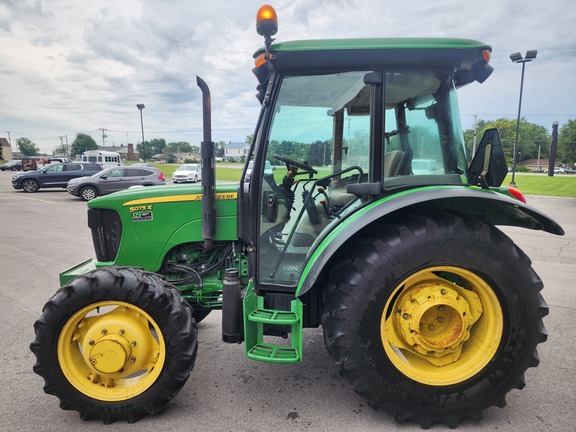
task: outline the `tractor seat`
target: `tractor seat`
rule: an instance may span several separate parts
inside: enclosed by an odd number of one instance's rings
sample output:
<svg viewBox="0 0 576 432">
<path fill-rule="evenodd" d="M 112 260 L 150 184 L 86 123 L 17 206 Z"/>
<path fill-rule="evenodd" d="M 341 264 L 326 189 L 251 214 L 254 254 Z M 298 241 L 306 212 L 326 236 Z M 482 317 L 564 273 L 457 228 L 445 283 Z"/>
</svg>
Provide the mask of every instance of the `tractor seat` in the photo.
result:
<svg viewBox="0 0 576 432">
<path fill-rule="evenodd" d="M 396 150 L 385 153 L 384 162 L 384 176 L 388 177 L 396 175 L 404 156 L 404 152 L 400 150 Z M 348 193 L 347 190 L 348 182 L 340 184 L 329 191 L 330 204 L 339 207 L 346 205 L 353 199 L 355 198 L 355 195 Z"/>
</svg>

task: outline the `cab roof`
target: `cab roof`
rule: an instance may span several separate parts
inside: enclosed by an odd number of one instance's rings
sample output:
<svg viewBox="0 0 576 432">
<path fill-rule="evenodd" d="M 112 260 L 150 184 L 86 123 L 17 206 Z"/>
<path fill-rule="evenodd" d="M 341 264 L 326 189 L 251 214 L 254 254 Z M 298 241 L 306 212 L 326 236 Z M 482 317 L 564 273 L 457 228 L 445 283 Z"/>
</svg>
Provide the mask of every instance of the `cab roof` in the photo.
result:
<svg viewBox="0 0 576 432">
<path fill-rule="evenodd" d="M 486 58 L 492 50 L 491 46 L 477 40 L 450 38 L 359 38 L 355 39 L 336 39 L 302 40 L 273 43 L 270 47 L 272 57 L 270 61 L 275 71 L 283 73 L 298 72 L 305 73 L 352 70 L 371 70 L 383 68 L 411 68 L 444 69 L 455 73 L 457 85 L 463 85 L 475 80 L 482 82 L 474 72 L 487 66 Z M 254 54 L 255 58 L 266 50 L 262 48 Z"/>
</svg>

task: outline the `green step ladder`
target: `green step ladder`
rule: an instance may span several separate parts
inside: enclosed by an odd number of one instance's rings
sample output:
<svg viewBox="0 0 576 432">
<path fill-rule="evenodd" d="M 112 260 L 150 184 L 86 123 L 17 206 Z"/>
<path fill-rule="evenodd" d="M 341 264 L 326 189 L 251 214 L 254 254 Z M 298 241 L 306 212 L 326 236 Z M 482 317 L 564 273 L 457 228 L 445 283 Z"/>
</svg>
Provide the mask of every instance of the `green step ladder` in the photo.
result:
<svg viewBox="0 0 576 432">
<path fill-rule="evenodd" d="M 244 300 L 244 327 L 245 349 L 246 355 L 249 359 L 274 363 L 296 363 L 302 360 L 302 325 L 303 303 L 298 299 L 291 300 L 291 311 L 264 309 L 264 297 L 256 295 L 251 284 L 247 288 Z M 268 343 L 264 343 L 264 325 L 281 326 L 290 326 L 291 332 L 291 345 L 275 345 Z"/>
</svg>

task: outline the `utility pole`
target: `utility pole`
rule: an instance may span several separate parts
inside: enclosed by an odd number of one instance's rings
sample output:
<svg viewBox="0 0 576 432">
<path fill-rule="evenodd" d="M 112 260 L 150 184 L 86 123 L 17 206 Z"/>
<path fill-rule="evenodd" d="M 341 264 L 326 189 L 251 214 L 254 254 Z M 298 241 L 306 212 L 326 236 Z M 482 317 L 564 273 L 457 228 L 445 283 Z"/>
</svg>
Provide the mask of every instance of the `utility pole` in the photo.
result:
<svg viewBox="0 0 576 432">
<path fill-rule="evenodd" d="M 68 144 L 68 140 L 67 135 L 62 135 L 64 136 L 58 136 L 61 142 L 61 147 L 63 148 L 64 152 L 64 156 L 68 156 L 69 150 Z M 66 138 L 66 144 L 64 144 L 63 139 L 64 138 Z"/>
<path fill-rule="evenodd" d="M 98 128 L 97 131 L 101 132 L 102 135 L 103 147 L 105 147 L 105 139 L 107 136 L 106 132 L 110 131 L 109 130 L 104 128 Z"/>
</svg>

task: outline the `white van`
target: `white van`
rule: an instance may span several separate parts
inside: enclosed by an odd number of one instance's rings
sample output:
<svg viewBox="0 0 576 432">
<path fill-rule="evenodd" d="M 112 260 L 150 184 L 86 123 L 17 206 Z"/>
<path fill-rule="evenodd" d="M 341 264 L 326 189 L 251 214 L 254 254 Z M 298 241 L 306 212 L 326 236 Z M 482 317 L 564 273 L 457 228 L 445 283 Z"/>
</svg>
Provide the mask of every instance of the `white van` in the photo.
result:
<svg viewBox="0 0 576 432">
<path fill-rule="evenodd" d="M 116 152 L 105 151 L 95 150 L 90 150 L 83 153 L 81 160 L 84 162 L 98 163 L 102 168 L 114 167 L 117 166 L 122 166 L 120 154 Z"/>
</svg>

